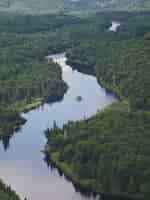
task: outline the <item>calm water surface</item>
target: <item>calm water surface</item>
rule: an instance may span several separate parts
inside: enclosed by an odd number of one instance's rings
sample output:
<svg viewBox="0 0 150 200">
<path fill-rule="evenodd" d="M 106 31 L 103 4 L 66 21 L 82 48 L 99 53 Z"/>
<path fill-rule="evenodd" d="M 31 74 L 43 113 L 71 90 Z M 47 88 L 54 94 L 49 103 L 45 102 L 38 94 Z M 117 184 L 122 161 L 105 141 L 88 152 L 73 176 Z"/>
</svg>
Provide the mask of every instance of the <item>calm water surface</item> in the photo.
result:
<svg viewBox="0 0 150 200">
<path fill-rule="evenodd" d="M 56 62 L 59 63 L 62 68 L 63 74 L 63 78 L 68 85 L 69 88 L 62 101 L 51 105 L 45 104 L 36 109 L 25 114 L 22 114 L 27 120 L 26 124 L 22 126 L 22 129 L 12 137 L 10 141 L 7 139 L 2 143 L 0 145 L 0 177 L 7 183 L 11 184 L 12 186 L 22 198 L 26 196 L 30 200 L 41 200 L 44 196 L 44 200 L 93 200 L 95 197 L 86 197 L 75 190 L 72 184 L 63 177 L 61 177 L 56 169 L 50 169 L 43 160 L 44 156 L 41 152 L 46 142 L 43 131 L 47 128 L 52 127 L 54 119 L 57 123 L 57 125 L 61 126 L 69 120 L 76 121 L 84 118 L 88 118 L 96 113 L 98 109 L 101 109 L 110 104 L 116 100 L 114 96 L 106 92 L 105 89 L 101 88 L 98 84 L 95 77 L 83 74 L 72 70 L 71 67 L 65 64 L 66 59 L 65 54 L 57 54 L 50 57 Z M 77 96 L 82 96 L 83 100 L 80 102 L 75 101 Z M 5 144 L 5 150 L 4 147 L 4 142 Z"/>
</svg>

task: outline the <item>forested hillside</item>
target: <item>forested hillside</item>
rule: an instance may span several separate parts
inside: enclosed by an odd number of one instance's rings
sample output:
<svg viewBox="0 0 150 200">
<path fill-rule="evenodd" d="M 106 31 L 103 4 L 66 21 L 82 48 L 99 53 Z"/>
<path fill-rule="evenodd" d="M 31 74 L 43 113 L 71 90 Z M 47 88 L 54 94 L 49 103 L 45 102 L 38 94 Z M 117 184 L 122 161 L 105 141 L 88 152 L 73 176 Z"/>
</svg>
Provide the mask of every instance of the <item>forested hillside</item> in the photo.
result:
<svg viewBox="0 0 150 200">
<path fill-rule="evenodd" d="M 150 58 L 149 54 L 150 50 L 150 34 L 146 34 L 143 39 L 135 40 L 124 41 L 108 42 L 90 42 L 86 43 L 86 41 L 76 48 L 75 48 L 70 52 L 68 52 L 68 56 L 69 60 L 68 62 L 74 64 L 77 68 L 82 70 L 86 72 L 93 69 L 93 73 L 95 73 L 97 77 L 99 82 L 103 83 L 108 89 L 113 90 L 122 98 L 124 97 L 129 99 L 131 109 L 136 110 L 150 110 L 150 81 L 149 77 L 150 73 Z"/>
<path fill-rule="evenodd" d="M 82 19 L 65 15 L 61 13 L 60 15 L 24 16 L 10 15 L 1 13 L 0 22 L 0 92 L 0 138 L 13 132 L 24 120 L 20 117 L 19 112 L 29 110 L 39 105 L 43 102 L 52 102 L 62 99 L 67 87 L 62 79 L 60 67 L 51 61 L 48 63 L 45 56 L 52 53 L 67 51 L 68 62 L 72 64 L 72 67 L 87 73 L 96 75 L 99 82 L 109 90 L 115 92 L 121 101 L 114 104 L 90 119 L 84 121 L 73 123 L 70 122 L 61 129 L 56 126 L 51 130 L 46 130 L 47 143 L 46 148 L 46 154 L 49 162 L 51 160 L 77 184 L 91 191 L 111 193 L 115 194 L 142 198 L 145 200 L 149 200 L 150 182 L 149 157 L 150 147 L 149 141 L 150 99 L 150 58 L 149 54 L 150 50 L 150 13 L 108 12 L 103 12 L 86 19 Z M 117 20 L 122 24 L 116 33 L 108 31 L 112 20 Z"/>
<path fill-rule="evenodd" d="M 91 1 L 87 0 L 71 1 L 73 0 L 33 0 L 1 0 L 0 5 L 0 10 L 2 11 L 6 11 L 15 13 L 26 14 L 42 14 L 46 13 L 46 14 L 62 12 L 68 13 L 75 12 L 79 13 L 83 12 L 83 9 L 88 9 L 84 11 L 87 12 L 94 11 L 98 10 L 97 5 L 98 7 L 98 0 Z"/>
<path fill-rule="evenodd" d="M 42 17 L 44 18 L 36 17 L 11 17 L 2 15 L 1 14 L 0 39 L 0 89 L 0 120 L 0 135 L 11 133 L 18 127 L 18 125 L 23 123 L 25 121 L 19 116 L 18 112 L 25 111 L 33 108 L 39 105 L 44 101 L 51 102 L 61 100 L 67 88 L 66 84 L 62 80 L 60 67 L 56 64 L 47 61 L 46 56 L 50 53 L 54 53 L 59 51 L 63 51 L 68 44 L 68 41 L 64 40 L 59 31 L 55 30 L 63 26 L 65 21 L 66 26 L 70 23 L 75 24 L 74 19 L 65 17 L 51 17 L 51 24 L 48 20 L 47 21 L 48 17 Z M 30 24 L 25 21 L 29 18 Z M 41 19 L 41 23 L 39 22 L 39 18 Z M 44 21 L 48 26 L 44 25 Z"/>
<path fill-rule="evenodd" d="M 150 5 L 149 0 L 133 0 L 135 1 L 129 0 L 113 0 L 115 1 L 109 0 L 92 0 L 94 1 L 86 0 L 41 0 L 1 0 L 0 5 L 0 9 L 1 11 L 5 11 L 13 13 L 24 14 L 42 14 L 59 13 L 61 12 L 70 14 L 81 15 L 86 15 L 100 11 L 114 10 L 115 11 L 146 11 L 150 10 Z"/>
<path fill-rule="evenodd" d="M 9 187 L 11 186 L 6 186 L 0 179 L 0 199 L 3 200 L 20 200 L 19 196 Z"/>
<path fill-rule="evenodd" d="M 71 47 L 76 46 L 82 39 L 90 39 L 98 37 L 110 39 L 114 37 L 112 33 L 107 33 L 107 28 L 110 26 L 112 18 L 119 18 L 123 20 L 131 18 L 131 14 L 125 13 L 121 15 L 118 13 L 108 13 L 110 14 L 101 13 L 98 17 L 95 16 L 85 20 L 74 17 L 63 15 L 53 15 L 33 16 L 29 15 L 25 16 L 10 15 L 6 15 L 6 13 L 1 13 L 0 16 L 0 57 L 0 83 L 1 87 L 0 92 L 0 103 L 1 111 L 0 116 L 1 120 L 0 129 L 0 135 L 11 133 L 17 128 L 19 124 L 21 124 L 25 121 L 19 117 L 18 111 L 25 111 L 40 105 L 42 101 L 48 101 L 52 102 L 61 99 L 67 88 L 61 77 L 61 71 L 58 65 L 51 63 L 48 64 L 45 56 L 51 53 L 63 52 Z M 128 29 L 119 36 L 125 38 L 129 35 Z M 150 28 L 148 22 L 145 26 L 146 30 Z M 136 30 L 132 30 L 131 33 L 134 34 Z M 146 15 L 149 20 L 149 14 L 146 14 Z M 133 14 L 133 18 L 137 16 Z"/>
<path fill-rule="evenodd" d="M 125 10 L 128 11 L 145 11 L 150 9 L 150 4 L 149 0 L 133 0 L 135 1 L 131 0 L 113 0 L 115 1 L 108 0 L 99 0 L 100 4 L 100 8 L 104 10 L 114 10 L 118 11 L 116 10 L 122 11 L 120 10 L 125 11 Z"/>
<path fill-rule="evenodd" d="M 1 0 L 0 5 L 1 11 L 6 11 L 18 13 L 23 13 L 21 14 L 28 13 L 36 13 L 40 14 L 40 12 L 44 13 L 45 12 L 49 13 L 50 12 L 54 13 L 59 11 L 59 10 L 64 8 L 64 1 L 62 0 L 55 0 L 57 1 L 51 0 L 42 0 L 44 1 L 36 0 L 26 0 L 28 1 L 20 0 Z"/>
<path fill-rule="evenodd" d="M 129 18 L 122 18 L 123 23 L 116 33 L 110 33 L 98 35 L 92 38 L 84 38 L 78 45 L 67 52 L 68 62 L 75 68 L 86 73 L 90 73 L 95 74 L 100 84 L 109 90 L 115 92 L 120 101 L 106 109 L 97 113 L 97 115 L 87 120 L 74 123 L 70 122 L 60 129 L 55 125 L 53 129 L 46 131 L 47 143 L 45 148 L 48 161 L 51 161 L 77 185 L 89 191 L 102 192 L 137 199 L 149 200 L 150 182 L 149 153 L 150 149 L 149 146 L 150 128 L 149 124 L 150 118 L 150 59 L 149 55 L 150 49 L 150 39 L 149 26 L 146 20 L 150 17 L 146 13 L 145 17 L 139 14 L 138 17 L 134 15 Z"/>
</svg>

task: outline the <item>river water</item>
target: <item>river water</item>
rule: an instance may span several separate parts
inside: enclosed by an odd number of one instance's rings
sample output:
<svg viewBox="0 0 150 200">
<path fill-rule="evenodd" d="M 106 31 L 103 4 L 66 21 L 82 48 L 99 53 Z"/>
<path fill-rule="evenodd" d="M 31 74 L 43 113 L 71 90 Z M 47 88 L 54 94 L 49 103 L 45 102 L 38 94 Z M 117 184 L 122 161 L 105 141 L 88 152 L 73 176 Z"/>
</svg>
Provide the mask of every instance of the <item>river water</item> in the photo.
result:
<svg viewBox="0 0 150 200">
<path fill-rule="evenodd" d="M 52 127 L 54 120 L 56 121 L 57 125 L 61 126 L 69 120 L 74 121 L 90 117 L 96 113 L 98 109 L 101 109 L 111 104 L 116 100 L 114 96 L 106 92 L 106 90 L 99 86 L 95 77 L 94 76 L 86 75 L 76 71 L 73 71 L 71 67 L 65 64 L 66 60 L 65 54 L 58 54 L 50 56 L 53 60 L 55 62 L 59 63 L 63 72 L 63 78 L 69 87 L 62 101 L 50 105 L 46 104 L 25 114 L 22 114 L 27 120 L 26 124 L 22 126 L 22 129 L 14 135 L 11 139 L 7 138 L 2 142 L 0 144 L 0 176 L 4 181 L 4 182 L 12 185 L 12 186 L 22 198 L 27 197 L 28 200 L 42 200 L 40 199 L 49 200 L 93 200 L 95 197 L 87 197 L 77 192 L 71 182 L 68 181 L 64 176 L 60 176 L 57 170 L 55 169 L 48 168 L 43 159 L 45 155 L 40 151 L 43 149 L 46 142 L 44 134 L 44 130 L 49 127 Z M 82 101 L 78 102 L 76 100 L 77 96 L 82 96 Z"/>
</svg>

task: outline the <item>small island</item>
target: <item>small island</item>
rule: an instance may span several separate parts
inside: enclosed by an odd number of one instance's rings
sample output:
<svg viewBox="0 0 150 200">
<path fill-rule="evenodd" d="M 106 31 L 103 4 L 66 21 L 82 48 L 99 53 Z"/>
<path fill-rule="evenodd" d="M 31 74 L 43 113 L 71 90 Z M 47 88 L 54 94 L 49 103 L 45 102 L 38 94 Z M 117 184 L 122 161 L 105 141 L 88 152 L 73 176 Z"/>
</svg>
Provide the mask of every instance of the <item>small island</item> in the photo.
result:
<svg viewBox="0 0 150 200">
<path fill-rule="evenodd" d="M 81 102 L 82 101 L 82 97 L 81 96 L 77 96 L 76 99 L 76 101 Z"/>
</svg>

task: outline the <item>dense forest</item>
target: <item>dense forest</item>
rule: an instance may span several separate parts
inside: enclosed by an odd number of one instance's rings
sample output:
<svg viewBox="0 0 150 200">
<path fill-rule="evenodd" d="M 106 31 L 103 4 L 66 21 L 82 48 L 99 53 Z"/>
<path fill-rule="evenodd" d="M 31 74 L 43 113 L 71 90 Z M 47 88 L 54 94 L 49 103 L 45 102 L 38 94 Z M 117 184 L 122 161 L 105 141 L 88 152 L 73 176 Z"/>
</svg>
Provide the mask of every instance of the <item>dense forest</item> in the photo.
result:
<svg viewBox="0 0 150 200">
<path fill-rule="evenodd" d="M 150 118 L 150 112 L 130 112 L 124 107 L 118 108 L 118 105 L 114 105 L 90 119 L 82 122 L 71 123 L 71 122 L 64 126 L 62 130 L 56 127 L 51 130 L 47 130 L 46 134 L 48 141 L 46 148 L 48 159 L 52 160 L 56 165 L 59 168 L 74 182 L 78 185 L 85 188 L 90 191 L 115 194 L 124 196 L 128 196 L 140 198 L 149 199 L 150 177 L 149 161 L 150 131 L 149 133 L 150 126 L 149 122 Z"/>
<path fill-rule="evenodd" d="M 1 110 L 0 117 L 5 119 L 5 123 L 1 123 L 0 128 L 0 134 L 11 132 L 23 121 L 17 113 L 19 111 L 23 111 L 31 109 L 40 104 L 44 100 L 52 102 L 61 99 L 67 88 L 61 77 L 61 71 L 58 65 L 51 62 L 48 64 L 45 58 L 46 55 L 53 53 L 62 52 L 66 50 L 77 46 L 83 41 L 102 38 L 106 40 L 110 40 L 123 39 L 135 36 L 138 37 L 142 35 L 146 31 L 150 29 L 149 23 L 144 21 L 145 17 L 148 21 L 150 17 L 149 13 L 121 13 L 109 12 L 111 13 L 101 13 L 86 19 L 82 19 L 65 15 L 52 15 L 30 16 L 31 15 L 20 16 L 13 14 L 0 13 L 0 67 L 0 83 L 1 87 L 0 92 L 0 104 Z M 111 24 L 111 19 L 116 20 L 116 19 L 121 20 L 124 24 L 124 30 L 120 29 L 119 36 L 116 38 L 114 34 L 107 31 L 108 28 Z M 139 22 L 139 17 L 143 32 L 140 31 L 140 26 L 134 22 Z M 8 119 L 8 114 L 16 116 Z"/>
<path fill-rule="evenodd" d="M 150 44 L 150 13 L 107 12 L 109 13 L 100 13 L 88 18 L 82 19 L 65 15 L 18 16 L 1 13 L 0 16 L 0 138 L 3 139 L 4 146 L 7 147 L 8 143 L 7 137 L 25 121 L 19 113 L 33 108 L 39 105 L 43 102 L 54 102 L 62 99 L 67 87 L 62 78 L 62 73 L 59 65 L 51 61 L 47 63 L 46 56 L 50 54 L 67 51 L 68 62 L 75 68 L 86 73 L 94 74 L 100 83 L 109 90 L 115 92 L 121 101 L 114 104 L 105 110 L 97 113 L 97 115 L 88 120 L 74 123 L 70 122 L 60 130 L 55 123 L 53 130 L 46 130 L 47 143 L 46 150 L 48 160 L 52 160 L 59 168 L 75 182 L 92 191 L 127 195 L 142 198 L 149 199 L 150 179 L 149 160 L 149 151 L 150 89 L 150 82 L 149 78 L 150 72 L 149 60 Z M 119 21 L 121 25 L 116 33 L 108 31 L 112 21 Z M 5 193 L 4 188 L 1 193 Z"/>
<path fill-rule="evenodd" d="M 57 13 L 66 13 L 72 15 L 84 16 L 88 16 L 99 11 L 106 11 L 110 10 L 119 11 L 145 11 L 150 10 L 150 5 L 149 0 L 112 0 L 91 0 L 93 1 L 87 0 L 41 0 L 25 0 L 27 1 L 21 0 L 1 0 L 0 5 L 0 11 L 4 11 L 9 13 L 28 14 L 37 15 L 42 14 Z"/>
<path fill-rule="evenodd" d="M 50 53 L 54 53 L 58 51 L 62 51 L 68 45 L 67 42 L 60 38 L 59 43 L 57 40 L 60 34 L 56 29 L 62 26 L 62 21 L 68 25 L 67 21 L 71 20 L 74 25 L 74 19 L 70 19 L 63 17 L 52 17 L 52 21 L 51 24 L 54 24 L 53 19 L 54 18 L 55 23 L 56 27 L 50 26 L 48 31 L 43 24 L 44 20 L 46 24 L 49 17 L 43 17 L 39 26 L 39 33 L 37 29 L 37 23 L 39 23 L 39 16 L 35 21 L 34 17 L 29 17 L 31 23 L 27 25 L 26 22 L 27 17 L 21 18 L 14 17 L 10 18 L 10 16 L 7 17 L 2 14 L 2 18 L 1 19 L 3 23 L 1 23 L 0 40 L 0 89 L 0 120 L 0 135 L 11 133 L 18 127 L 18 125 L 23 123 L 24 121 L 17 112 L 25 111 L 31 109 L 39 105 L 44 101 L 51 102 L 57 101 L 62 99 L 64 94 L 67 89 L 66 85 L 62 79 L 62 75 L 60 67 L 56 64 L 51 61 L 47 62 L 46 56 Z M 20 24 L 22 24 L 23 30 L 20 25 Z M 60 45 L 60 40 L 62 42 Z"/>
<path fill-rule="evenodd" d="M 149 80 L 150 72 L 150 53 L 149 55 L 150 49 L 150 34 L 148 33 L 142 39 L 134 40 L 136 39 L 126 41 L 106 42 L 103 41 L 97 42 L 80 43 L 82 44 L 72 50 L 67 54 L 69 59 L 68 62 L 73 64 L 75 68 L 76 67 L 86 72 L 91 71 L 97 75 L 98 81 L 102 83 L 107 88 L 116 92 L 118 96 L 128 98 L 130 103 L 130 108 L 136 110 L 150 110 L 150 78 Z"/>
<path fill-rule="evenodd" d="M 46 130 L 47 145 L 45 147 L 48 162 L 52 162 L 76 184 L 90 191 L 108 193 L 139 199 L 149 200 L 150 196 L 150 177 L 149 158 L 150 145 L 149 141 L 150 131 L 150 127 L 149 123 L 150 119 L 150 55 L 150 37 L 148 21 L 149 13 L 144 14 L 136 14 L 125 18 L 120 14 L 120 22 L 122 18 L 122 24 L 116 33 L 109 33 L 108 28 L 106 34 L 98 34 L 96 25 L 93 33 L 96 37 L 85 36 L 77 45 L 67 51 L 68 62 L 74 68 L 86 73 L 94 74 L 102 85 L 110 91 L 116 93 L 120 101 L 111 105 L 109 108 L 99 112 L 93 117 L 87 120 L 78 122 L 70 122 L 61 129 L 54 122 L 54 128 Z"/>
</svg>

